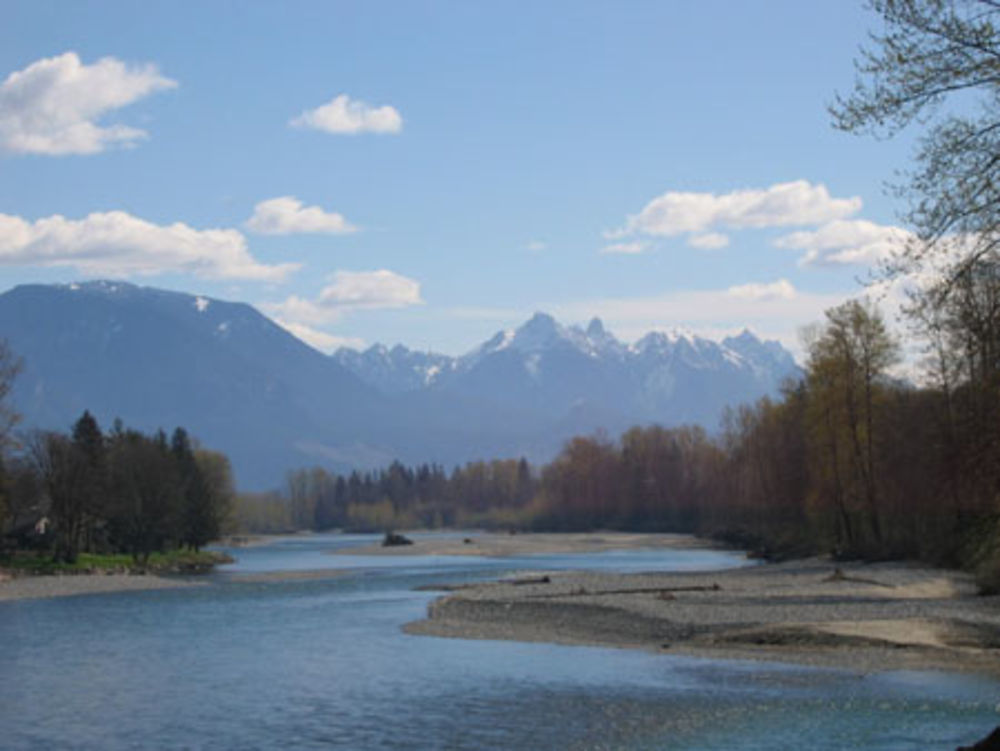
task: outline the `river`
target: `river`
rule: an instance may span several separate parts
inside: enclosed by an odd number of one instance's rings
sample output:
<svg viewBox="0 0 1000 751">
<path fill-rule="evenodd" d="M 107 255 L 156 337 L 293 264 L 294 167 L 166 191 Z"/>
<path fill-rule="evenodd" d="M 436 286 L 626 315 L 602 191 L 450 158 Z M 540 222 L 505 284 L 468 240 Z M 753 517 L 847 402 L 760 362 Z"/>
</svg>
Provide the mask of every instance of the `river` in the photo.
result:
<svg viewBox="0 0 1000 751">
<path fill-rule="evenodd" d="M 635 551 L 506 559 L 331 556 L 330 548 L 371 543 L 372 536 L 317 535 L 276 540 L 262 546 L 232 551 L 239 561 L 210 576 L 203 587 L 0 603 L 0 748 L 7 749 L 721 749 L 951 749 L 979 738 L 1000 722 L 1000 681 L 977 676 L 924 672 L 859 673 L 778 664 L 698 659 L 617 649 L 430 638 L 403 634 L 401 625 L 422 616 L 435 593 L 413 589 L 420 585 L 494 577 L 518 570 L 588 567 L 621 571 L 725 567 L 741 561 L 735 554 L 709 550 Z M 281 579 L 266 574 L 348 567 L 338 575 Z"/>
</svg>

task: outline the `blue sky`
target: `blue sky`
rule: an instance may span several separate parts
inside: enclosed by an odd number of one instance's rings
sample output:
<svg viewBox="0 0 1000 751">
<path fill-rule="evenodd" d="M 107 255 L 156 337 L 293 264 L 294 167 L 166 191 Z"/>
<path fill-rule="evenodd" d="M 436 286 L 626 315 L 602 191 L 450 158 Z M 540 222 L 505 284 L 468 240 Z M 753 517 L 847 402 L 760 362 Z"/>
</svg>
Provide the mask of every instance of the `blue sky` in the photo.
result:
<svg viewBox="0 0 1000 751">
<path fill-rule="evenodd" d="M 457 354 L 542 309 L 571 324 L 597 315 L 624 340 L 654 329 L 684 327 L 715 337 L 745 327 L 795 347 L 800 327 L 820 318 L 823 309 L 858 293 L 871 265 L 906 232 L 895 225 L 902 205 L 886 196 L 883 185 L 908 164 L 913 141 L 864 139 L 834 131 L 825 107 L 854 82 L 853 58 L 877 20 L 858 3 L 826 2 L 321 2 L 12 2 L 5 3 L 0 36 L 0 286 L 109 277 L 251 303 L 320 348 L 381 342 Z"/>
</svg>

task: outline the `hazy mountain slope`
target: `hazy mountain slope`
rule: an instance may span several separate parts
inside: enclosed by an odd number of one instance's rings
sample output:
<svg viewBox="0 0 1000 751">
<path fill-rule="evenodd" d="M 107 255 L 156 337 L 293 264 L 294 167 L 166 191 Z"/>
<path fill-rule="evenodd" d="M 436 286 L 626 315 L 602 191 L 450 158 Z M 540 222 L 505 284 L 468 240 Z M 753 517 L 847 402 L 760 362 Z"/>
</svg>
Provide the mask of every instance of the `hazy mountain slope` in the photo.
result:
<svg viewBox="0 0 1000 751">
<path fill-rule="evenodd" d="M 14 399 L 28 426 L 64 429 L 85 409 L 91 409 L 106 428 L 116 416 L 130 426 L 146 429 L 183 425 L 206 444 L 229 452 L 241 483 L 252 486 L 277 484 L 286 467 L 310 463 L 310 452 L 325 451 L 331 459 L 342 453 L 341 465 L 353 464 L 351 452 L 365 446 L 366 428 L 380 412 L 383 398 L 347 371 L 287 333 L 249 306 L 117 283 L 98 282 L 80 285 L 58 286 L 25 285 L 0 296 L 0 333 L 25 360 L 25 371 L 17 381 Z"/>
</svg>

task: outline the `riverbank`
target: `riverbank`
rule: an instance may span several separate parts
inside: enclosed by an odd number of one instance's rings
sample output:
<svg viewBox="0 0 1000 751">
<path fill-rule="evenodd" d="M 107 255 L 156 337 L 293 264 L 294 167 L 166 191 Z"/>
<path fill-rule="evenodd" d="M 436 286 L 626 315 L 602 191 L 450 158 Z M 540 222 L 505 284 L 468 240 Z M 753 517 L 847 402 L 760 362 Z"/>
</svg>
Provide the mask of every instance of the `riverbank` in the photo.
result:
<svg viewBox="0 0 1000 751">
<path fill-rule="evenodd" d="M 786 661 L 821 666 L 847 667 L 864 672 L 892 669 L 935 669 L 985 672 L 1000 676 L 1000 597 L 979 597 L 969 575 L 898 562 L 873 564 L 835 563 L 821 558 L 711 572 L 627 574 L 564 572 L 527 575 L 518 579 L 462 586 L 430 605 L 427 619 L 406 625 L 407 633 L 460 638 L 518 640 L 637 648 L 695 656 Z"/>
<path fill-rule="evenodd" d="M 83 553 L 71 564 L 55 562 L 47 556 L 23 552 L 4 560 L 0 566 L 0 601 L 44 598 L 193 586 L 199 583 L 189 577 L 210 573 L 220 563 L 232 562 L 232 557 L 217 551 L 173 550 L 166 553 L 153 553 L 145 563 L 137 563 L 131 556 L 119 554 L 101 555 Z"/>
</svg>

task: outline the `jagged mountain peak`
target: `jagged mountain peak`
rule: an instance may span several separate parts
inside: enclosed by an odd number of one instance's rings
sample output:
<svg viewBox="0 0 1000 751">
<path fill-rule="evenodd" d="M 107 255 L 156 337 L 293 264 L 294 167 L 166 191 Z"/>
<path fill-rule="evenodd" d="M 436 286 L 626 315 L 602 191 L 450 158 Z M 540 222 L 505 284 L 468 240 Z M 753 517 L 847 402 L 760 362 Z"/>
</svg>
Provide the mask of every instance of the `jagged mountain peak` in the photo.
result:
<svg viewBox="0 0 1000 751">
<path fill-rule="evenodd" d="M 531 351 L 551 345 L 555 341 L 567 338 L 565 330 L 551 315 L 537 311 L 529 320 L 516 330 L 510 345 L 517 349 Z"/>
<path fill-rule="evenodd" d="M 633 349 L 640 353 L 654 352 L 659 353 L 668 353 L 674 351 L 679 345 L 689 348 L 696 348 L 700 342 L 706 341 L 689 331 L 683 329 L 674 328 L 670 329 L 651 331 L 636 342 Z"/>
<path fill-rule="evenodd" d="M 547 313 L 541 311 L 537 311 L 518 329 L 525 331 L 533 330 L 542 331 L 557 331 L 560 327 L 554 317 Z"/>
<path fill-rule="evenodd" d="M 722 339 L 722 345 L 737 353 L 754 366 L 760 368 L 795 370 L 797 367 L 792 356 L 778 341 L 770 340 L 763 340 L 745 328 L 740 334 Z"/>
<path fill-rule="evenodd" d="M 745 326 L 740 333 L 732 337 L 727 337 L 727 339 L 743 340 L 748 341 L 760 341 L 759 337 L 758 337 Z"/>
</svg>

